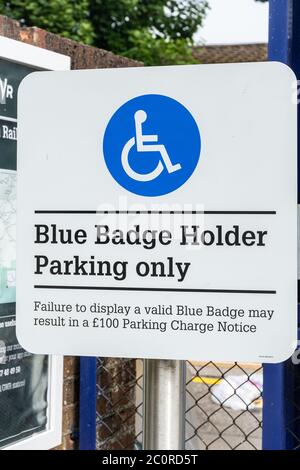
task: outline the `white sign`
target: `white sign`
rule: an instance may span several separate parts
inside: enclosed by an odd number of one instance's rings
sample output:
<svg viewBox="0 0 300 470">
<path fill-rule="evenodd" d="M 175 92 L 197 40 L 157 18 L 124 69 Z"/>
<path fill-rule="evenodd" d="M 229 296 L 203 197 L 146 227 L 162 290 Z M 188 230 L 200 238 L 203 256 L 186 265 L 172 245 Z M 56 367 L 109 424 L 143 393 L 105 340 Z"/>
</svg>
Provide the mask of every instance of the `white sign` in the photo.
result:
<svg viewBox="0 0 300 470">
<path fill-rule="evenodd" d="M 290 357 L 296 347 L 297 267 L 296 141 L 296 106 L 293 100 L 295 77 L 287 67 L 277 63 L 163 67 L 32 74 L 22 82 L 19 98 L 17 293 L 17 332 L 19 340 L 25 348 L 36 353 L 205 360 L 277 362 Z"/>
</svg>

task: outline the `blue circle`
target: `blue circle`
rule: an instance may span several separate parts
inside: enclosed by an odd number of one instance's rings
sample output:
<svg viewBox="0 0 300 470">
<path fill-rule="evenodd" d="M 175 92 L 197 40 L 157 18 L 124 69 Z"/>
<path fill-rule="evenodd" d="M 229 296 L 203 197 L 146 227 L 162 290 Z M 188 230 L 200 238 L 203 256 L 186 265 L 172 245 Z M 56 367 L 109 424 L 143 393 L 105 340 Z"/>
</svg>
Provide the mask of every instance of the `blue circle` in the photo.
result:
<svg viewBox="0 0 300 470">
<path fill-rule="evenodd" d="M 201 148 L 201 139 L 199 129 L 191 113 L 180 103 L 174 99 L 163 95 L 150 94 L 140 96 L 132 99 L 123 104 L 112 116 L 105 130 L 103 145 L 104 158 L 108 169 L 113 178 L 124 188 L 132 193 L 144 196 L 161 196 L 172 192 L 181 187 L 190 177 L 194 171 L 199 161 Z M 136 126 L 137 122 L 141 123 L 138 129 L 142 129 L 137 138 Z"/>
</svg>

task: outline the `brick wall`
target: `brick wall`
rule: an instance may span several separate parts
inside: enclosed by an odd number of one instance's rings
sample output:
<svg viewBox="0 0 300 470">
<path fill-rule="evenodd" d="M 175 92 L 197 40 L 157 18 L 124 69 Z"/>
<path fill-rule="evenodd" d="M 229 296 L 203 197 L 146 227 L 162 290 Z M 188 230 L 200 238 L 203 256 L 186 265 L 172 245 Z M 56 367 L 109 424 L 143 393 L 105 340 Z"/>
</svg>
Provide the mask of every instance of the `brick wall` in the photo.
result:
<svg viewBox="0 0 300 470">
<path fill-rule="evenodd" d="M 127 58 L 121 57 L 107 51 L 93 47 L 84 45 L 68 39 L 66 39 L 36 27 L 21 27 L 19 22 L 0 15 L 0 35 L 17 40 L 59 53 L 70 56 L 71 58 L 72 69 L 102 68 L 138 66 L 142 64 Z"/>
<path fill-rule="evenodd" d="M 23 27 L 16 21 L 0 15 L 0 35 L 17 40 L 59 53 L 70 56 L 73 69 L 124 67 L 141 66 L 142 64 L 133 60 L 118 56 L 110 52 L 100 49 L 84 45 L 71 40 L 66 39 L 41 29 L 34 27 L 31 28 Z M 64 384 L 63 407 L 63 433 L 62 444 L 56 449 L 66 450 L 78 448 L 79 414 L 79 358 L 71 357 L 65 357 L 64 362 Z M 128 376 L 113 374 L 114 379 L 112 380 L 110 375 L 106 374 L 101 378 L 102 386 L 106 388 L 108 394 L 114 395 L 115 391 L 126 386 L 126 381 L 132 381 L 132 376 Z M 118 410 L 119 416 L 123 416 L 126 422 L 126 414 L 131 421 L 134 414 L 134 400 L 129 396 L 127 401 L 126 397 L 119 406 Z M 118 437 L 122 442 L 132 441 L 134 430 L 132 426 L 127 426 L 122 428 L 118 433 Z M 116 371 L 121 367 L 121 360 L 108 358 L 106 361 L 107 370 Z M 135 370 L 135 361 L 131 361 L 132 365 L 128 364 L 129 369 Z M 106 409 L 107 414 L 112 414 L 113 410 Z M 115 430 L 117 425 L 117 421 L 113 421 Z M 101 427 L 99 434 L 103 436 L 103 430 Z"/>
<path fill-rule="evenodd" d="M 62 435 L 62 444 L 55 450 L 72 450 L 78 448 L 79 418 L 79 358 L 68 356 L 64 358 L 64 373 L 63 396 L 63 412 Z"/>
<path fill-rule="evenodd" d="M 207 64 L 212 63 L 224 63 L 247 62 L 258 62 L 267 60 L 267 44 L 261 43 L 256 44 L 245 44 L 223 45 L 211 45 L 198 47 L 194 49 L 194 56 L 199 63 Z"/>
</svg>

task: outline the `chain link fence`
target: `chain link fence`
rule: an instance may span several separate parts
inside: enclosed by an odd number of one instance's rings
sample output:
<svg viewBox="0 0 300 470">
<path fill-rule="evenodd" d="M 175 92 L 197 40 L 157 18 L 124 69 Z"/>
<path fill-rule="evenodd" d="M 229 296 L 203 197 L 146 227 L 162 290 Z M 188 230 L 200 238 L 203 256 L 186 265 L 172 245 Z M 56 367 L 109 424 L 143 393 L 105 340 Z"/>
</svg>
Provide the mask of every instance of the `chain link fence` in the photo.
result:
<svg viewBox="0 0 300 470">
<path fill-rule="evenodd" d="M 187 362 L 186 383 L 186 449 L 191 450 L 235 449 L 240 450 L 248 449 L 257 450 L 261 449 L 262 443 L 262 368 L 260 364 L 223 364 L 211 362 Z M 97 449 L 101 450 L 126 449 L 142 449 L 142 442 L 143 360 L 100 358 L 97 361 Z"/>
</svg>

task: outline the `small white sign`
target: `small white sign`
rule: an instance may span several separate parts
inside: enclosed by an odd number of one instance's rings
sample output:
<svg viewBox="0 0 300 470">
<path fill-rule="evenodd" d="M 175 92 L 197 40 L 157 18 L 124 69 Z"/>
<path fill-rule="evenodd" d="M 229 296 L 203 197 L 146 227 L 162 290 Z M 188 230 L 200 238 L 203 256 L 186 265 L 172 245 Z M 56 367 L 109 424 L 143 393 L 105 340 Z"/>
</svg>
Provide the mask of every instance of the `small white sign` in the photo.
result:
<svg viewBox="0 0 300 470">
<path fill-rule="evenodd" d="M 236 361 L 280 362 L 290 357 L 296 346 L 297 279 L 296 106 L 293 100 L 295 77 L 289 68 L 278 63 L 143 68 L 30 74 L 22 83 L 19 96 L 17 271 L 17 335 L 22 345 L 31 352 L 78 355 Z"/>
</svg>

